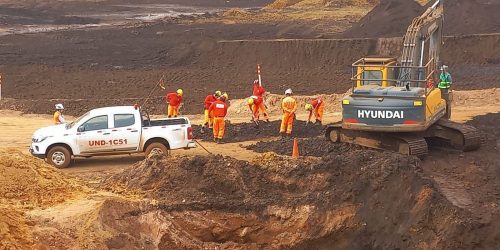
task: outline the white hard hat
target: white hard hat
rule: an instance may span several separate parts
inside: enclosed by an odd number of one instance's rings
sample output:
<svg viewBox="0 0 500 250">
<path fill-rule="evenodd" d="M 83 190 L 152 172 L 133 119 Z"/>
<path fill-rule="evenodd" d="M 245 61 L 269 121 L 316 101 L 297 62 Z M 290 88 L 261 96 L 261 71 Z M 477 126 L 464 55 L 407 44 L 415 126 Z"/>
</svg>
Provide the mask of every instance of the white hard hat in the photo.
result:
<svg viewBox="0 0 500 250">
<path fill-rule="evenodd" d="M 445 70 L 449 67 L 446 65 L 442 65 L 441 68 L 441 70 Z"/>
<path fill-rule="evenodd" d="M 294 93 L 291 91 L 293 90 L 289 88 L 289 90 L 288 88 L 285 92 L 285 95 Z"/>
<path fill-rule="evenodd" d="M 65 108 L 64 107 L 63 104 L 59 104 L 61 103 L 57 104 L 56 103 L 55 107 L 57 110 L 61 110 Z"/>
</svg>

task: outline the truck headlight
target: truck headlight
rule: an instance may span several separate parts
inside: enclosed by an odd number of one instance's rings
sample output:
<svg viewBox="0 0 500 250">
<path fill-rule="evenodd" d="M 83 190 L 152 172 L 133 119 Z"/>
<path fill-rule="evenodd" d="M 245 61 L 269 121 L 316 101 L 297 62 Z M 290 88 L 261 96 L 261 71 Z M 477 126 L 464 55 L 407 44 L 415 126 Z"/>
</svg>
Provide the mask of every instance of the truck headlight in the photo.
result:
<svg viewBox="0 0 500 250">
<path fill-rule="evenodd" d="M 42 142 L 48 138 L 52 136 L 43 136 L 45 137 L 33 138 L 32 141 L 36 143 Z"/>
</svg>

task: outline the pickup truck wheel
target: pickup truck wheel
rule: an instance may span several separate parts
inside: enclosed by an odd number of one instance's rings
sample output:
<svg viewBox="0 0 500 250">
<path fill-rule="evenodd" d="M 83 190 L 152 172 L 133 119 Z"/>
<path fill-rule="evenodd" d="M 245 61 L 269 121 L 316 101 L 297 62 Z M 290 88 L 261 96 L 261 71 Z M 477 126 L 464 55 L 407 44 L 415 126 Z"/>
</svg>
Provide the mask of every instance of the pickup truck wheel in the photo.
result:
<svg viewBox="0 0 500 250">
<path fill-rule="evenodd" d="M 67 148 L 61 146 L 57 146 L 50 149 L 47 155 L 47 159 L 48 163 L 58 168 L 65 168 L 69 166 L 71 162 L 71 154 Z"/>
<path fill-rule="evenodd" d="M 163 144 L 158 142 L 153 142 L 155 143 L 151 143 L 146 149 L 145 154 L 146 157 L 149 157 L 154 154 L 158 154 L 166 156 L 170 156 L 170 152 L 167 147 Z"/>
</svg>

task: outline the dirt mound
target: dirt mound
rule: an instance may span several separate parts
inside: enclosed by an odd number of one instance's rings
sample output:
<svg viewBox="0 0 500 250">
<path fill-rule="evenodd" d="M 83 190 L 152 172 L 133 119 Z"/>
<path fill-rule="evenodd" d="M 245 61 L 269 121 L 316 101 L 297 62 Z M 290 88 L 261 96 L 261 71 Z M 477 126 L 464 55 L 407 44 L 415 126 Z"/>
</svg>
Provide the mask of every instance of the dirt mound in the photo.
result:
<svg viewBox="0 0 500 250">
<path fill-rule="evenodd" d="M 259 140 L 266 137 L 279 136 L 279 133 L 281 121 L 260 122 L 258 127 L 253 123 L 244 123 L 232 124 L 226 121 L 226 129 L 224 137 L 224 142 L 238 142 L 255 140 Z M 306 122 L 302 121 L 296 120 L 293 127 L 292 136 L 302 138 L 315 137 L 324 134 L 325 128 L 322 126 L 316 125 L 310 125 L 306 126 Z M 213 140 L 213 135 L 212 130 L 205 131 L 205 133 L 201 133 L 201 126 L 197 125 L 193 125 L 194 133 L 195 138 L 209 141 Z"/>
<path fill-rule="evenodd" d="M 406 29 L 413 19 L 415 17 L 419 15 L 423 12 L 423 6 L 412 0 L 381 0 L 379 4 L 370 11 L 370 12 L 351 28 L 346 31 L 341 35 L 344 37 L 391 37 L 401 36 L 406 30 Z"/>
<path fill-rule="evenodd" d="M 345 31 L 341 36 L 344 37 L 395 37 L 404 35 L 408 26 L 415 17 L 419 16 L 429 7 L 435 2 L 431 0 L 425 7 L 412 0 L 382 0 L 379 5 L 372 9 L 370 12 L 351 28 Z M 445 1 L 444 10 L 444 35 L 460 35 L 490 33 L 495 33 L 500 31 L 500 19 L 491 17 L 497 16 L 500 11 L 500 3 L 489 2 L 474 0 L 459 0 L 454 1 Z"/>
<path fill-rule="evenodd" d="M 265 8 L 274 9 L 282 9 L 291 6 L 297 7 L 304 6 L 333 7 L 337 7 L 337 8 L 341 7 L 352 6 L 365 6 L 370 5 L 370 6 L 374 5 L 380 1 L 378 0 L 276 0 L 271 4 L 270 4 Z"/>
<path fill-rule="evenodd" d="M 28 208 L 35 207 L 45 207 L 59 203 L 78 195 L 85 190 L 81 183 L 75 179 L 62 173 L 42 160 L 29 156 L 17 150 L 12 150 L 8 149 L 0 151 L 0 171 L 2 174 L 0 177 L 0 200 L 2 204 L 7 204 L 16 205 Z"/>
<path fill-rule="evenodd" d="M 445 1 L 444 12 L 445 12 L 444 29 L 445 34 L 450 35 L 461 35 L 487 33 L 496 33 L 500 32 L 500 18 L 493 18 L 498 16 L 500 12 L 500 1 L 463 0 L 455 0 L 453 1 Z"/>
<path fill-rule="evenodd" d="M 291 6 L 304 0 L 275 0 L 274 2 L 266 6 L 266 8 L 275 9 L 281 9 L 286 7 Z"/>
<path fill-rule="evenodd" d="M 349 144 L 337 143 L 332 143 L 323 136 L 320 137 L 301 139 L 298 140 L 299 150 L 301 156 L 309 156 L 322 157 L 331 154 L 341 154 L 353 150 L 359 150 L 364 148 L 356 145 Z M 252 145 L 247 146 L 246 149 L 252 150 L 260 153 L 273 152 L 282 155 L 291 155 L 293 146 L 293 139 L 289 138 L 283 138 L 273 141 L 262 141 Z"/>
<path fill-rule="evenodd" d="M 226 18 L 238 18 L 242 19 L 249 18 L 250 14 L 251 13 L 243 9 L 237 8 L 233 8 L 226 11 L 224 11 L 223 16 Z"/>
<path fill-rule="evenodd" d="M 20 211 L 11 207 L 5 206 L 3 203 L 0 207 L 0 249 L 24 249 L 32 247 L 33 241 L 32 234 L 30 228 L 23 212 Z"/>
<path fill-rule="evenodd" d="M 126 213 L 143 221 L 154 221 L 156 246 L 171 248 L 184 247 L 198 249 L 205 247 L 240 248 L 304 248 L 327 249 L 333 245 L 340 248 L 407 248 L 417 246 L 423 248 L 450 248 L 480 246 L 487 248 L 498 244 L 494 229 L 498 223 L 484 224 L 471 219 L 468 212 L 454 206 L 435 188 L 433 182 L 422 176 L 419 159 L 385 152 L 355 149 L 331 154 L 320 159 L 301 158 L 296 160 L 271 154 L 265 154 L 251 163 L 221 156 L 165 158 L 154 156 L 107 180 L 105 184 L 112 190 L 119 191 L 127 190 L 144 195 L 154 201 L 152 206 L 140 208 Z"/>
</svg>

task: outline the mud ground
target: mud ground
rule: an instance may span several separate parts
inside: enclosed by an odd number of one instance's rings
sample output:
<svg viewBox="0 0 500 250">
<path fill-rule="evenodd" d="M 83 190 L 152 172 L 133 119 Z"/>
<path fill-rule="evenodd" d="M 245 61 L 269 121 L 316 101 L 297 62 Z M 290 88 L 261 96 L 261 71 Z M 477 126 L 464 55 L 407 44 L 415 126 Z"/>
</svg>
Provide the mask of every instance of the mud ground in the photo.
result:
<svg viewBox="0 0 500 250">
<path fill-rule="evenodd" d="M 236 124 L 226 123 L 226 128 L 223 142 L 237 142 L 258 140 L 263 138 L 279 136 L 281 121 L 269 121 L 271 122 L 260 121 L 258 126 L 254 123 L 249 122 Z M 317 125 L 310 124 L 306 126 L 306 121 L 295 120 L 293 126 L 293 130 L 291 136 L 300 138 L 315 137 L 325 133 L 325 126 Z M 212 129 L 205 129 L 205 133 L 201 133 L 201 126 L 197 125 L 193 125 L 194 133 L 194 138 L 206 141 L 213 141 L 213 133 Z"/>
</svg>

